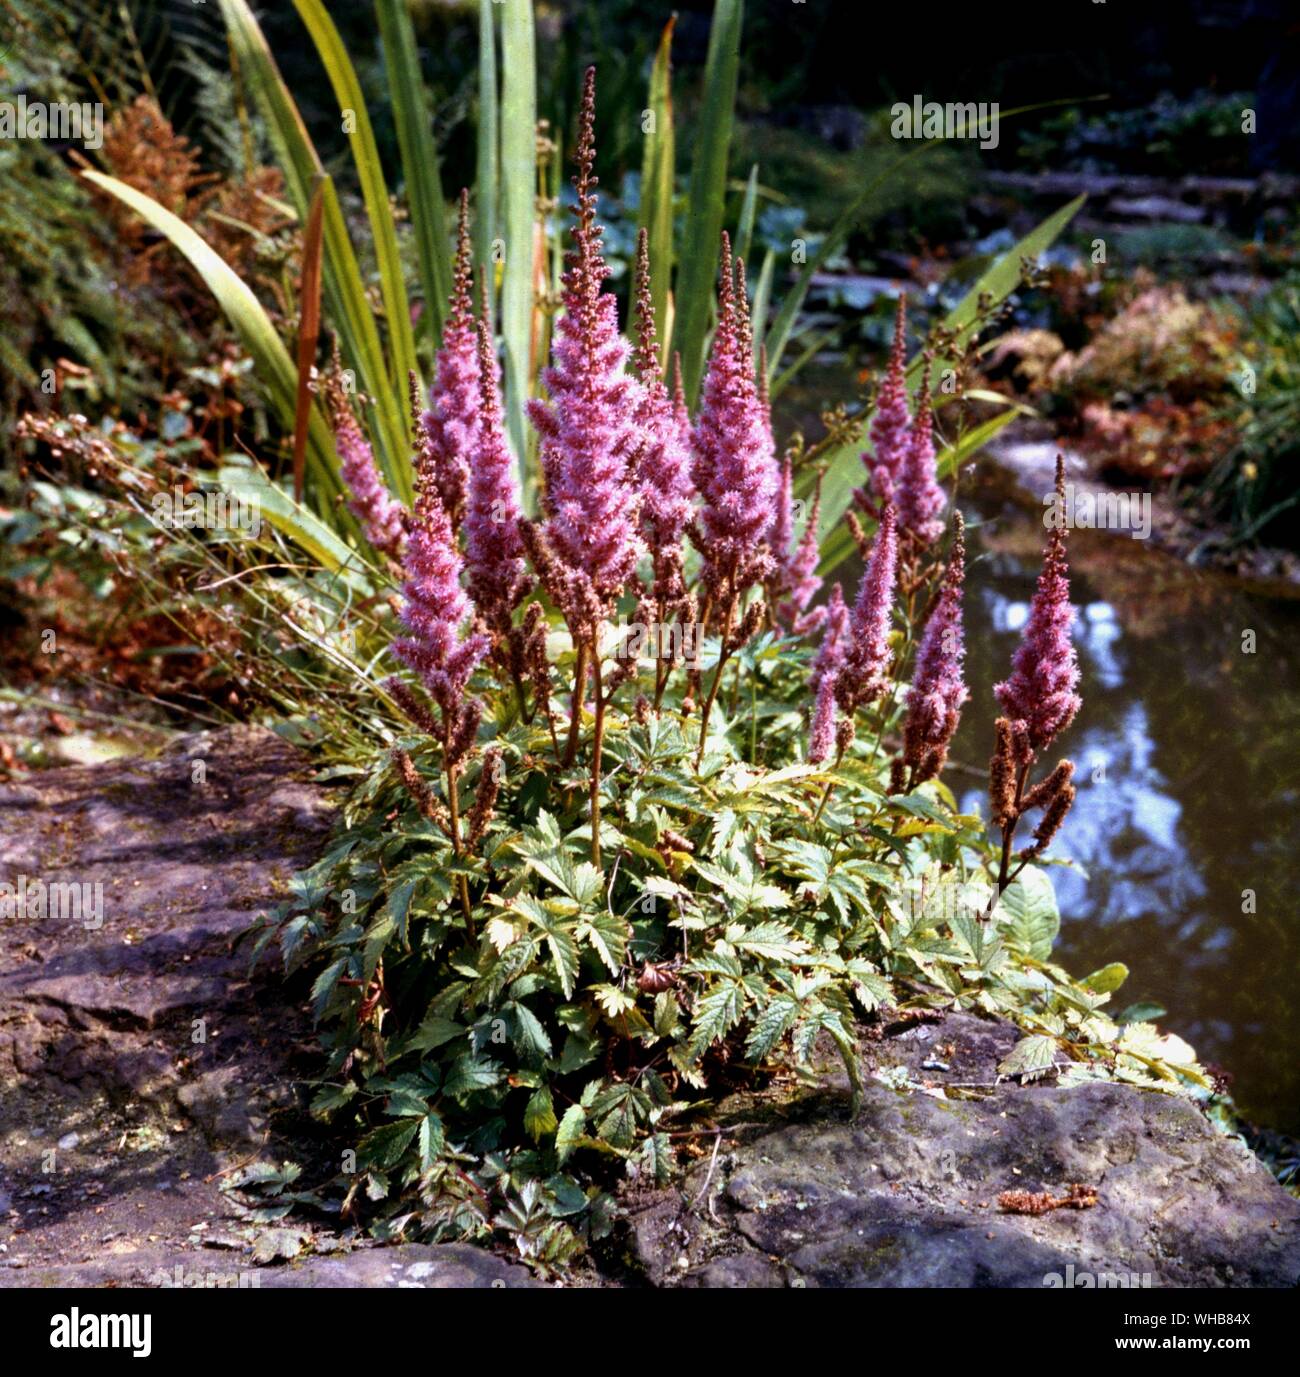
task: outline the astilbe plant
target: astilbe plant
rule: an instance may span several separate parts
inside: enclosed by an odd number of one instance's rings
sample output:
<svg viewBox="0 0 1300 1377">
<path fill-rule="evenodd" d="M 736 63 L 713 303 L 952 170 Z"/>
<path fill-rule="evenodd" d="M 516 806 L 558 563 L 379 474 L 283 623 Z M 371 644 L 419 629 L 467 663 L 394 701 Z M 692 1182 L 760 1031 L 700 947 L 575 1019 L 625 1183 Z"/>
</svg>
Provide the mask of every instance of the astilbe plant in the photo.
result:
<svg viewBox="0 0 1300 1377">
<path fill-rule="evenodd" d="M 890 1005 L 919 1010 L 966 1006 L 1009 1017 L 1095 1073 L 1155 1078 L 1151 1045 L 1129 1055 L 1119 1029 L 1096 1013 L 1105 999 L 1046 963 L 1043 914 L 1004 901 L 1011 830 L 1027 807 L 1047 807 L 1031 856 L 1041 853 L 1070 789 L 1065 765 L 1030 789 L 1027 768 L 1077 711 L 1062 533 L 1054 530 L 1022 649 L 1004 685 L 993 797 L 1005 840 L 999 854 L 979 818 L 962 816 L 940 776 L 967 692 L 962 667 L 963 526 L 955 513 L 945 564 L 918 545 L 940 587 L 912 658 L 910 614 L 897 585 L 902 532 L 887 494 L 853 606 L 835 584 L 814 630 L 800 601 L 814 545 L 794 539 L 736 276 L 724 253 L 718 329 L 695 425 L 661 378 L 644 260 L 638 276 L 639 346 L 631 363 L 604 280 L 594 199 L 593 86 L 588 76 L 578 145 L 578 211 L 546 401 L 531 408 L 544 466 L 543 522 L 523 519 L 501 423 L 492 341 L 480 322 L 472 401 L 458 383 L 439 403 L 450 451 L 421 444 L 418 495 L 402 548 L 401 623 L 389 691 L 409 720 L 391 723 L 391 766 L 369 770 L 345 806 L 343 834 L 269 926 L 290 965 L 319 965 L 312 999 L 331 1053 L 314 1109 L 359 1122 L 358 1175 L 345 1181 L 352 1210 L 362 1188 L 377 1229 L 435 1237 L 505 1233 L 536 1266 L 553 1266 L 609 1227 L 619 1172 L 663 1183 L 696 1112 L 719 1088 L 756 1083 L 782 1059 L 810 1065 L 834 1047 L 858 1087 L 857 1026 Z M 613 623 L 632 607 L 705 635 L 715 703 L 723 664 L 734 664 L 735 691 L 710 724 L 692 668 L 660 653 L 644 656 Z M 783 558 L 797 576 L 783 585 L 800 618 L 773 621 L 761 588 Z M 459 532 L 443 499 L 445 474 L 469 475 Z M 448 330 L 461 378 L 464 328 L 454 308 Z M 1183 1064 L 1158 1074 L 1181 1085 L 1196 1074 Z M 553 690 L 571 686 L 567 722 Z M 452 395 L 465 425 L 450 426 Z"/>
<path fill-rule="evenodd" d="M 911 426 L 906 377 L 906 295 L 900 294 L 897 304 L 892 346 L 870 427 L 871 450 L 862 454 L 863 465 L 867 468 L 869 491 L 881 496 L 890 496 L 908 446 Z M 861 490 L 854 497 L 864 509 L 871 510 L 868 492 Z"/>
<path fill-rule="evenodd" d="M 1081 706 L 1078 661 L 1071 639 L 1073 612 L 1069 599 L 1069 575 L 1066 551 L 1066 513 L 1064 461 L 1059 455 L 1056 463 L 1055 502 L 1047 517 L 1051 523 L 1041 571 L 1010 677 L 993 689 L 1004 714 L 996 723 L 996 747 L 990 766 L 990 793 L 994 819 L 1002 834 L 997 884 L 1000 893 L 1029 861 L 1043 852 L 1056 835 L 1075 796 L 1073 763 L 1064 759 L 1038 784 L 1030 786 L 1031 771 L 1040 756 L 1073 721 Z M 1011 871 L 1013 839 L 1019 820 L 1031 809 L 1043 810 L 1032 844 L 1019 854 L 1019 869 Z"/>
</svg>

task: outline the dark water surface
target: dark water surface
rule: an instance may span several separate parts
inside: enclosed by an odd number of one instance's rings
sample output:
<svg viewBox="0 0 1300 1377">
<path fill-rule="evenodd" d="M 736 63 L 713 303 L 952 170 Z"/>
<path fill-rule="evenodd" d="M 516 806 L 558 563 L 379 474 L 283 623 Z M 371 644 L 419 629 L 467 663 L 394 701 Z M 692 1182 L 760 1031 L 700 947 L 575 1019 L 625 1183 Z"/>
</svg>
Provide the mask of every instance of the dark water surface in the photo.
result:
<svg viewBox="0 0 1300 1377">
<path fill-rule="evenodd" d="M 1079 795 L 1052 849 L 1088 872 L 1051 868 L 1063 916 L 1056 957 L 1076 976 L 1119 960 L 1132 972 L 1113 1005 L 1153 1000 L 1169 1012 L 1162 1025 L 1190 1040 L 1202 1059 L 1233 1074 L 1232 1091 L 1244 1113 L 1260 1125 L 1300 1135 L 1300 912 L 1295 871 L 1300 843 L 1300 602 L 1255 595 L 1234 581 L 1188 565 L 1128 536 L 1079 529 L 1069 534 L 1076 639 L 1082 673 L 1083 712 L 1050 754 L 1074 759 Z M 968 681 L 972 690 L 946 778 L 966 810 L 988 815 L 987 794 L 971 766 L 984 773 L 992 744 L 993 683 L 1005 676 L 1032 595 L 1044 531 L 1041 518 L 981 489 L 965 507 L 976 531 L 967 594 Z M 1242 652 L 1245 631 L 1255 632 L 1254 654 Z"/>
</svg>

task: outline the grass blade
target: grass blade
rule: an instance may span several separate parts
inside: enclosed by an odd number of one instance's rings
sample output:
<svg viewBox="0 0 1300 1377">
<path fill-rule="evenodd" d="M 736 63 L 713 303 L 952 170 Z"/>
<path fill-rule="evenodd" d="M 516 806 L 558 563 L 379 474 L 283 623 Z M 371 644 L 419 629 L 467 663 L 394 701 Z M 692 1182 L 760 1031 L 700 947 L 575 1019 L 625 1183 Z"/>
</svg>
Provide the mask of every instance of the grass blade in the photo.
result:
<svg viewBox="0 0 1300 1377">
<path fill-rule="evenodd" d="M 408 373 L 418 371 L 410 313 L 392 209 L 362 88 L 343 41 L 321 0 L 294 0 L 295 7 L 309 32 L 324 65 L 344 119 L 370 225 L 388 328 L 391 359 L 390 384 L 400 398 L 407 395 Z"/>
<path fill-rule="evenodd" d="M 954 334 L 953 349 L 960 349 L 978 327 L 981 297 L 995 307 L 1014 291 L 1020 281 L 1024 260 L 1035 262 L 1059 235 L 1085 202 L 1086 196 L 1082 194 L 1054 212 L 1027 234 L 985 271 L 944 319 L 943 329 Z M 909 383 L 919 384 L 921 360 L 914 359 L 909 371 Z M 935 386 L 944 361 L 937 357 L 933 366 L 931 382 Z"/>
<path fill-rule="evenodd" d="M 333 183 L 327 175 L 246 0 L 219 0 L 238 70 L 263 117 L 292 202 L 305 222 L 318 179 L 323 178 L 323 278 L 325 302 L 334 328 L 339 332 L 346 362 L 357 371 L 360 388 L 374 398 L 372 434 L 377 460 L 394 494 L 410 505 L 413 489 L 405 403 L 406 385 L 394 393 L 381 341 Z"/>
<path fill-rule="evenodd" d="M 452 286 L 452 272 L 447 212 L 424 86 L 421 80 L 415 32 L 405 0 L 376 0 L 376 9 L 387 72 L 424 297 L 423 333 L 435 346 L 439 340 Z"/>
<path fill-rule="evenodd" d="M 675 22 L 675 14 L 664 26 L 650 75 L 647 110 L 654 124 L 645 134 L 638 227 L 647 231 L 652 300 L 661 343 L 661 369 L 666 365 L 670 340 L 667 315 L 672 273 L 675 182 L 675 137 L 671 82 L 671 46 Z"/>
<path fill-rule="evenodd" d="M 798 315 L 808 294 L 814 276 L 839 249 L 857 224 L 876 193 L 908 162 L 936 146 L 936 142 L 924 142 L 896 160 L 871 180 L 837 218 L 785 296 L 767 334 L 769 380 L 775 376 Z"/>
<path fill-rule="evenodd" d="M 757 346 L 764 340 L 767 320 L 770 304 L 776 257 L 775 250 L 769 249 L 765 255 L 755 290 L 751 313 L 753 335 Z"/>
<path fill-rule="evenodd" d="M 912 159 L 944 142 L 943 138 L 925 141 L 902 156 L 871 180 L 835 221 L 814 257 L 806 265 L 783 302 L 768 337 L 769 379 L 774 376 L 798 314 L 810 288 L 813 277 L 840 248 L 879 188 Z M 1059 106 L 1078 103 L 1067 98 L 1018 107 L 1000 113 L 1003 120 Z"/>
<path fill-rule="evenodd" d="M 492 250 L 495 235 L 499 193 L 499 117 L 496 42 L 493 0 L 479 0 L 479 113 L 477 135 L 477 188 L 475 210 L 474 245 L 479 274 L 488 285 L 490 310 L 494 306 L 497 288 Z"/>
<path fill-rule="evenodd" d="M 328 572 L 345 570 L 363 591 L 369 591 L 368 583 L 359 582 L 364 575 L 364 564 L 358 553 L 344 542 L 326 523 L 295 501 L 260 469 L 242 463 L 223 465 L 217 474 L 222 489 L 248 501 L 270 525 L 290 539 Z"/>
<path fill-rule="evenodd" d="M 710 319 L 723 225 L 727 166 L 731 138 L 743 17 L 743 0 L 716 0 L 706 61 L 704 93 L 691 178 L 686 232 L 681 259 L 682 268 L 676 294 L 677 310 L 672 345 L 681 352 L 684 384 L 689 403 L 694 405 L 703 368 L 705 340 Z"/>
<path fill-rule="evenodd" d="M 536 185 L 536 94 L 535 45 L 532 0 L 505 0 L 501 5 L 502 75 L 500 154 L 505 263 L 501 303 L 501 328 L 504 342 L 506 389 L 506 416 L 510 440 L 521 469 L 526 497 L 530 488 L 524 404 L 529 392 L 534 294 L 534 232 Z"/>
<path fill-rule="evenodd" d="M 748 264 L 757 208 L 758 180 L 759 164 L 753 164 L 745 186 L 737 227 L 734 246 L 736 255 Z"/>
</svg>

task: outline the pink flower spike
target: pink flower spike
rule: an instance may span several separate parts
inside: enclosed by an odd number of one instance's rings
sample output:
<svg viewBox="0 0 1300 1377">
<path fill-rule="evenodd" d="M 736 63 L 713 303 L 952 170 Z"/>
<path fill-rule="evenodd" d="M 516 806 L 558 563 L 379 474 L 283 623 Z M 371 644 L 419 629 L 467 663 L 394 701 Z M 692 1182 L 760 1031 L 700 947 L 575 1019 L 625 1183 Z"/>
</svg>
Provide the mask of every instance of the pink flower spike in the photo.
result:
<svg viewBox="0 0 1300 1377">
<path fill-rule="evenodd" d="M 1073 613 L 1069 600 L 1069 578 L 1064 520 L 1064 458 L 1058 456 L 1056 474 L 1057 503 L 1055 520 L 1047 541 L 1041 570 L 1009 678 L 993 688 L 1007 718 L 1025 723 L 1031 748 L 1044 750 L 1072 721 L 1083 703 L 1077 692 L 1079 668 L 1071 637 Z"/>
<path fill-rule="evenodd" d="M 420 416 L 420 482 L 434 484 L 454 531 L 459 528 L 468 481 L 470 456 L 474 453 L 478 438 L 480 395 L 476 333 L 471 296 L 472 267 L 468 215 L 468 191 L 461 191 L 457 251 L 450 313 L 445 323 L 441 345 L 437 353 L 428 409 Z"/>
<path fill-rule="evenodd" d="M 863 454 L 862 459 L 872 477 L 872 489 L 879 495 L 887 495 L 883 488 L 883 480 L 875 477 L 881 470 L 891 481 L 897 478 L 907 448 L 911 426 L 906 379 L 906 322 L 907 302 L 906 293 L 900 293 L 897 304 L 893 342 L 885 376 L 878 393 L 875 411 L 870 426 L 871 452 Z"/>
<path fill-rule="evenodd" d="M 525 580 L 523 545 L 519 532 L 521 507 L 513 470 L 513 459 L 505 434 L 491 333 L 485 310 L 479 324 L 478 352 L 481 393 L 478 448 L 471 471 L 465 522 L 465 558 L 470 596 L 485 622 L 497 633 L 507 632 Z"/>
<path fill-rule="evenodd" d="M 462 722 L 465 707 L 464 690 L 471 673 L 488 652 L 488 636 L 478 632 L 465 633 L 473 609 L 460 583 L 462 564 L 447 514 L 433 484 L 421 492 L 406 543 L 403 562 L 405 577 L 401 618 L 406 634 L 393 642 L 396 656 L 419 675 L 433 700 L 440 706 L 449 730 Z"/>
<path fill-rule="evenodd" d="M 324 381 L 323 389 L 332 420 L 342 476 L 351 494 L 347 502 L 348 509 L 360 522 L 367 539 L 376 550 L 395 556 L 399 553 L 405 528 L 406 510 L 389 492 L 376 466 L 371 447 L 364 437 L 344 389 L 336 355 L 334 367 Z"/>
<path fill-rule="evenodd" d="M 719 318 L 703 386 L 695 434 L 695 481 L 704 503 L 700 521 L 706 583 L 716 584 L 726 577 L 742 587 L 766 572 L 761 548 L 772 527 L 780 478 L 773 447 L 771 428 L 755 384 L 745 311 L 738 305 L 728 235 L 723 234 Z"/>
<path fill-rule="evenodd" d="M 844 663 L 849 620 L 840 585 L 836 583 L 832 588 L 831 595 L 823 617 L 823 639 L 813 663 L 810 678 L 810 689 L 814 698 L 814 707 L 810 735 L 808 758 L 811 763 L 819 763 L 829 756 L 836 739 L 836 694 L 838 675 Z"/>
<path fill-rule="evenodd" d="M 769 540 L 779 564 L 783 566 L 793 544 L 793 468 L 791 459 L 787 454 L 780 462 L 780 475 L 773 519 Z"/>
<path fill-rule="evenodd" d="M 904 730 L 904 763 L 914 770 L 914 785 L 939 773 L 959 721 L 960 711 L 969 694 L 963 678 L 964 647 L 962 617 L 965 554 L 964 523 L 960 511 L 955 511 L 953 545 L 940 597 L 925 627 L 917 653 L 913 677 L 906 698 L 908 712 Z"/>
<path fill-rule="evenodd" d="M 939 516 L 946 504 L 946 497 L 938 482 L 933 434 L 933 417 L 929 386 L 929 361 L 927 357 L 917 404 L 917 410 L 893 492 L 898 511 L 899 527 L 922 546 L 928 546 L 942 534 L 945 525 Z"/>
<path fill-rule="evenodd" d="M 635 295 L 639 332 L 634 364 L 643 390 L 636 418 L 640 432 L 638 476 L 642 521 L 652 554 L 677 547 L 693 514 L 690 434 L 683 401 L 669 395 L 660 374 L 649 269 L 647 232 L 643 229 L 639 237 Z M 680 382 L 680 364 L 675 358 L 676 382 Z"/>
<path fill-rule="evenodd" d="M 547 545 L 561 565 L 584 576 L 594 593 L 604 601 L 617 597 L 633 573 L 642 548 L 637 528 L 640 496 L 628 468 L 636 449 L 640 384 L 623 370 L 630 350 L 618 329 L 616 299 L 601 289 L 608 272 L 601 248 L 602 229 L 595 221 L 594 67 L 588 69 L 584 86 L 576 151 L 578 171 L 574 181 L 578 199 L 564 279 L 563 312 L 555 328 L 551 364 L 541 375 L 550 401 L 530 400 L 527 411 L 540 436 L 547 519 L 544 532 Z"/>
<path fill-rule="evenodd" d="M 897 569 L 898 547 L 895 508 L 887 503 L 882 514 L 869 559 L 850 618 L 850 638 L 844 666 L 839 676 L 838 699 L 841 707 L 850 714 L 860 705 L 881 696 L 887 684 L 892 655 L 889 643 Z"/>
<path fill-rule="evenodd" d="M 798 543 L 794 545 L 792 530 L 792 465 L 788 456 L 783 462 L 777 521 L 771 538 L 779 560 L 777 584 L 780 595 L 774 606 L 774 615 L 781 626 L 794 635 L 806 635 L 820 626 L 826 615 L 826 609 L 819 607 L 809 613 L 805 611 L 823 583 L 816 572 L 820 551 L 818 540 L 821 499 L 821 478 L 819 474 L 810 510 Z M 786 533 L 783 538 L 778 533 L 783 527 Z"/>
</svg>

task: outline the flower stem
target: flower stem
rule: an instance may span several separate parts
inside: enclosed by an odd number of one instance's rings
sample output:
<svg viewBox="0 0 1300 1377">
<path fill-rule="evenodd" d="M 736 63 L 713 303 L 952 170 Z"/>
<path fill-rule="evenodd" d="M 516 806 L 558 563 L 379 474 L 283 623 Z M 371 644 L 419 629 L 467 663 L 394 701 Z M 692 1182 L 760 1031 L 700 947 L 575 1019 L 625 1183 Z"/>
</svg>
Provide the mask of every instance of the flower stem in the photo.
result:
<svg viewBox="0 0 1300 1377">
<path fill-rule="evenodd" d="M 571 766 L 576 756 L 580 731 L 581 708 L 587 673 L 588 644 L 585 640 L 579 645 L 575 670 L 569 733 L 562 763 L 565 767 Z"/>
<path fill-rule="evenodd" d="M 694 768 L 699 769 L 706 743 L 708 725 L 712 707 L 716 698 L 728 657 L 728 646 L 731 636 L 736 600 L 734 588 L 729 589 L 719 651 L 719 659 L 710 689 L 701 716 L 699 743 Z"/>
<path fill-rule="evenodd" d="M 1022 813 L 1022 802 L 1032 761 L 1023 766 L 1018 777 L 1013 810 L 1012 814 L 1002 826 L 1002 844 L 998 880 L 995 900 L 1007 887 L 1014 876 L 1008 876 L 1014 834 Z"/>
<path fill-rule="evenodd" d="M 599 869 L 601 862 L 600 839 L 600 791 L 605 711 L 605 699 L 602 682 L 600 658 L 593 641 L 591 660 L 593 668 L 595 705 L 595 724 L 591 765 L 590 806 L 592 835 L 591 844 L 592 863 Z"/>
<path fill-rule="evenodd" d="M 452 845 L 454 854 L 458 860 L 463 856 L 460 832 L 458 786 L 458 766 L 449 764 L 447 768 L 448 802 Z M 456 877 L 458 894 L 471 941 L 475 938 L 473 919 L 466 875 L 460 874 Z"/>
</svg>

